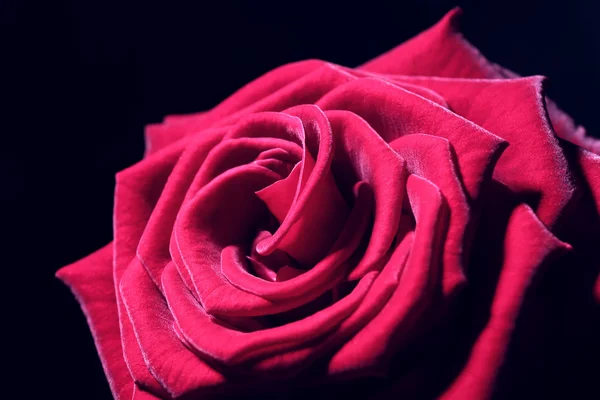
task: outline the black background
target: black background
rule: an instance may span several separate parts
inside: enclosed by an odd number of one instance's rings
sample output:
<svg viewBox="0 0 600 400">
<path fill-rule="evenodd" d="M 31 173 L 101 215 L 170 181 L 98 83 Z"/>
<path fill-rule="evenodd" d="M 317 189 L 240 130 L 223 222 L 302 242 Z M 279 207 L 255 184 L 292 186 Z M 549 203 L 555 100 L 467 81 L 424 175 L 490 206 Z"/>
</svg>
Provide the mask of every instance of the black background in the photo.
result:
<svg viewBox="0 0 600 400">
<path fill-rule="evenodd" d="M 114 174 L 143 157 L 143 124 L 160 121 L 165 114 L 207 110 L 247 82 L 283 63 L 308 58 L 319 58 L 349 66 L 356 66 L 405 40 L 436 22 L 444 13 L 458 3 L 464 8 L 463 25 L 467 38 L 489 58 L 523 75 L 540 74 L 550 77 L 550 96 L 593 134 L 600 133 L 597 111 L 600 88 L 600 49 L 599 2 L 583 0 L 560 2 L 532 1 L 451 1 L 275 2 L 255 1 L 141 2 L 75 0 L 50 2 L 1 2 L 2 42 L 2 132 L 1 156 L 3 216 L 3 256 L 5 304 L 2 329 L 12 338 L 3 344 L 11 358 L 4 363 L 11 371 L 4 385 L 13 398 L 107 399 L 111 396 L 84 317 L 68 289 L 53 277 L 56 270 L 111 241 Z"/>
</svg>

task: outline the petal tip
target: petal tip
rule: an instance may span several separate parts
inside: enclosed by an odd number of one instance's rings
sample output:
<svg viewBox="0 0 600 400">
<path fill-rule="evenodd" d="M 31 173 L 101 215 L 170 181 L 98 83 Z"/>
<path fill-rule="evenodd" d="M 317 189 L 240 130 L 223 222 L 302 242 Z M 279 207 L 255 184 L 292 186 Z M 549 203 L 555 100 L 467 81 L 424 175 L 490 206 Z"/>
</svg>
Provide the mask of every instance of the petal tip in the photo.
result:
<svg viewBox="0 0 600 400">
<path fill-rule="evenodd" d="M 460 23 L 461 17 L 463 13 L 463 9 L 459 6 L 456 6 L 446 13 L 442 19 L 440 20 L 439 25 L 447 29 L 456 30 L 460 30 Z"/>
<path fill-rule="evenodd" d="M 58 279 L 64 284 L 70 288 L 72 288 L 73 284 L 77 282 L 77 276 L 81 274 L 77 267 L 77 262 L 74 263 L 70 264 L 61 268 L 57 271 L 56 271 L 54 276 Z"/>
<path fill-rule="evenodd" d="M 54 276 L 62 282 L 67 285 L 68 285 L 69 275 L 70 275 L 68 267 L 63 267 L 56 271 L 54 275 Z"/>
</svg>

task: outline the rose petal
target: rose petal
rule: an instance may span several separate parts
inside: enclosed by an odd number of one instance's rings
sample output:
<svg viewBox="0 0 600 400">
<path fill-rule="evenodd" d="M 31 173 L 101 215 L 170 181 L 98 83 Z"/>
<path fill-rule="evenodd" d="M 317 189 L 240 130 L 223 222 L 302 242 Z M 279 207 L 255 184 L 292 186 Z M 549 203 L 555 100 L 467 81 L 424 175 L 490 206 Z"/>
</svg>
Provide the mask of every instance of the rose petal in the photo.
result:
<svg viewBox="0 0 600 400">
<path fill-rule="evenodd" d="M 230 283 L 241 290 L 270 300 L 283 300 L 317 293 L 321 294 L 324 290 L 316 290 L 323 287 L 330 288 L 342 278 L 347 273 L 347 269 L 343 262 L 350 257 L 358 245 L 365 232 L 368 220 L 371 213 L 373 202 L 371 190 L 365 182 L 358 182 L 355 187 L 356 200 L 339 237 L 333 247 L 331 252 L 312 268 L 300 275 L 282 282 L 270 282 L 251 275 L 244 266 L 243 254 L 240 248 L 228 247 L 222 251 L 221 271 Z"/>
<path fill-rule="evenodd" d="M 381 138 L 364 120 L 352 113 L 344 111 L 327 111 L 327 116 L 330 120 L 335 138 L 336 149 L 335 162 L 332 168 L 337 179 L 341 186 L 349 186 L 348 181 L 363 181 L 370 185 L 374 193 L 375 207 L 374 223 L 370 242 L 360 262 L 349 275 L 348 279 L 353 280 L 359 278 L 367 272 L 376 269 L 383 258 L 387 254 L 397 232 L 400 219 L 404 189 L 405 173 L 404 162 Z"/>
<path fill-rule="evenodd" d="M 173 318 L 164 298 L 138 259 L 133 259 L 123 276 L 120 285 L 121 294 L 138 343 L 150 372 L 166 389 L 171 397 L 178 397 L 193 390 L 219 385 L 224 382 L 225 378 L 214 370 L 185 347 L 172 329 Z"/>
<path fill-rule="evenodd" d="M 330 92 L 316 104 L 325 110 L 345 110 L 353 112 L 367 121 L 376 132 L 388 143 L 404 135 L 424 133 L 447 138 L 456 151 L 460 176 L 463 182 L 470 201 L 477 199 L 481 184 L 491 172 L 494 165 L 506 145 L 503 140 L 469 121 L 430 101 L 380 79 L 363 78 L 343 85 Z"/>
<path fill-rule="evenodd" d="M 474 227 L 471 223 L 470 209 L 461 183 L 457 173 L 457 169 L 454 161 L 456 157 L 448 140 L 436 136 L 416 134 L 400 137 L 389 144 L 406 162 L 409 172 L 430 181 L 437 186 L 447 201 L 449 210 L 449 225 L 443 252 L 442 286 L 444 295 L 449 296 L 466 282 L 464 271 L 470 243 L 466 233 L 468 229 L 472 232 Z"/>
<path fill-rule="evenodd" d="M 567 208 L 563 203 L 572 195 L 567 191 L 562 191 L 570 185 L 564 185 L 564 179 L 568 177 L 566 172 L 560 177 L 555 204 L 546 196 L 546 203 L 540 211 L 544 222 L 554 225 L 562 238 L 567 238 L 576 250 L 563 263 L 563 271 L 568 274 L 568 279 L 556 276 L 557 288 L 568 295 L 561 299 L 560 307 L 565 309 L 557 323 L 563 326 L 579 326 L 577 337 L 572 333 L 558 335 L 557 343 L 573 342 L 579 344 L 578 349 L 569 348 L 569 356 L 564 356 L 565 360 L 575 360 L 588 354 L 586 344 L 594 342 L 583 337 L 588 333 L 589 313 L 592 308 L 590 298 L 591 293 L 595 293 L 596 300 L 600 303 L 600 273 L 597 264 L 589 261 L 595 258 L 595 245 L 589 238 L 598 236 L 598 210 L 594 210 L 594 188 L 587 182 L 594 182 L 594 178 L 590 179 L 589 175 L 600 168 L 597 164 L 591 167 L 589 161 L 582 163 L 581 156 L 584 150 L 570 150 L 565 142 L 560 144 L 567 153 L 567 157 L 570 167 L 571 178 L 578 184 L 577 192 Z M 390 73 L 474 78 L 515 79 L 518 75 L 488 61 L 459 34 L 456 28 L 457 14 L 455 10 L 437 25 L 413 40 L 406 46 L 402 45 L 368 66 L 368 70 Z M 598 152 L 600 142 L 587 136 L 584 128 L 575 124 L 573 120 L 546 97 L 545 101 L 552 125 L 558 136 L 594 152 Z M 436 62 L 435 58 L 420 57 L 412 58 L 410 53 L 404 54 L 410 58 L 404 60 L 402 52 L 407 49 L 432 54 L 440 54 L 448 62 Z M 513 180 L 523 180 L 529 174 L 523 174 L 520 169 L 508 177 Z M 536 156 L 527 161 L 539 162 L 541 152 L 527 153 Z M 597 282 L 595 288 L 587 286 L 594 278 Z M 556 223 L 557 214 L 563 209 L 560 222 Z M 582 265 L 577 271 L 572 271 L 571 265 Z M 555 155 L 552 149 L 548 154 Z M 564 287 L 574 288 L 568 291 Z M 583 225 L 580 221 L 587 221 Z"/>
<path fill-rule="evenodd" d="M 570 180 L 568 164 L 548 119 L 544 101 L 542 77 L 534 77 L 504 80 L 483 80 L 418 77 L 394 77 L 400 80 L 422 85 L 438 92 L 445 98 L 453 111 L 507 141 L 509 145 L 500 158 L 495 168 L 493 177 L 527 200 L 533 194 L 540 196 L 532 206 L 541 220 L 547 225 L 552 227 L 573 195 L 574 187 Z"/>
<path fill-rule="evenodd" d="M 563 366 L 568 365 L 569 375 L 577 379 L 561 387 L 565 389 L 565 393 L 576 393 L 576 397 L 585 397 L 586 393 L 593 392 L 597 382 L 594 368 L 588 367 L 597 362 L 596 352 L 589 350 L 597 346 L 600 329 L 597 316 L 600 303 L 600 262 L 598 256 L 598 246 L 600 235 L 600 157 L 569 143 L 563 143 L 576 176 L 578 190 L 576 198 L 565 213 L 556 234 L 560 239 L 572 245 L 573 251 L 560 259 L 552 268 L 545 277 L 547 292 L 554 295 L 545 296 L 547 307 L 552 318 L 552 330 L 551 341 L 548 345 L 557 361 L 552 368 L 553 375 L 563 373 Z M 578 382 L 575 392 L 571 383 Z"/>
<path fill-rule="evenodd" d="M 139 240 L 167 179 L 176 162 L 184 148 L 186 141 L 182 141 L 156 153 L 131 167 L 117 174 L 116 179 L 114 221 L 114 282 L 117 287 L 129 263 L 136 257 L 136 250 Z M 117 304 L 121 326 L 121 337 L 125 360 L 135 381 L 146 389 L 160 396 L 166 395 L 164 389 L 150 373 L 138 345 L 130 322 L 122 303 L 120 293 L 117 288 L 116 293 Z"/>
<path fill-rule="evenodd" d="M 207 128 L 216 121 L 234 113 L 279 90 L 322 66 L 325 63 L 316 59 L 287 64 L 271 71 L 240 89 L 213 109 L 205 112 L 185 115 L 169 116 L 165 118 L 163 123 L 147 125 L 145 131 L 146 145 L 146 155 L 149 155 L 175 142 L 183 137 L 197 133 Z"/>
<path fill-rule="evenodd" d="M 341 68 L 333 64 L 317 60 L 309 60 L 300 62 L 288 64 L 271 71 L 240 89 L 213 109 L 199 116 L 192 115 L 187 118 L 182 117 L 159 124 L 148 125 L 146 132 L 146 140 L 151 151 L 158 149 L 163 145 L 167 145 L 185 136 L 194 134 L 210 127 L 227 126 L 235 124 L 242 118 L 253 113 L 267 111 L 282 111 L 287 108 L 302 104 L 312 104 L 333 88 L 355 78 Z"/>
<path fill-rule="evenodd" d="M 197 175 L 195 180 L 188 193 L 192 193 L 194 188 L 199 188 L 203 186 L 226 171 L 245 164 L 254 163 L 271 169 L 265 159 L 259 159 L 264 153 L 273 149 L 278 149 L 286 152 L 286 158 L 291 160 L 290 164 L 297 164 L 302 158 L 302 149 L 297 144 L 283 139 L 267 137 L 254 137 L 246 138 L 245 137 L 233 139 L 229 138 L 223 141 L 212 149 Z"/>
<path fill-rule="evenodd" d="M 150 393 L 147 392 L 137 386 L 134 386 L 132 398 L 134 400 L 159 400 L 159 398 Z"/>
<path fill-rule="evenodd" d="M 109 384 L 114 398 L 120 400 L 131 399 L 134 388 L 134 383 L 123 356 L 113 274 L 112 266 L 113 256 L 111 243 L 82 259 L 59 270 L 55 275 L 70 288 L 85 314 Z"/>
<path fill-rule="evenodd" d="M 223 118 L 253 106 L 258 102 L 274 94 L 283 90 L 288 90 L 314 72 L 321 69 L 326 63 L 319 60 L 305 60 L 284 65 L 268 72 L 238 90 L 211 110 L 207 112 L 203 116 L 191 115 L 188 117 L 179 117 L 178 122 L 185 123 L 188 131 L 196 130 L 204 128 Z M 199 117 L 203 119 L 203 121 L 199 121 Z M 313 82 L 312 78 L 307 81 Z"/>
<path fill-rule="evenodd" d="M 192 119 L 198 119 L 202 118 L 206 116 L 208 112 L 206 111 L 199 111 L 201 112 L 197 112 L 186 114 L 175 114 L 167 115 L 163 118 L 163 122 L 166 123 L 174 123 L 188 121 Z"/>
<path fill-rule="evenodd" d="M 181 140 L 185 136 L 186 132 L 175 128 L 171 125 L 167 125 L 160 123 L 155 124 L 149 124 L 144 127 L 145 149 L 144 156 L 145 158 Z"/>
<path fill-rule="evenodd" d="M 279 180 L 268 186 L 256 192 L 256 194 L 265 204 L 269 209 L 270 213 L 281 223 L 285 221 L 287 215 L 294 203 L 294 200 L 298 192 L 302 190 L 305 185 L 307 178 L 313 171 L 315 163 L 309 153 L 303 157 L 302 162 L 297 163 L 286 178 Z M 285 249 L 280 249 L 270 248 L 268 253 L 263 249 L 260 244 L 273 243 L 272 235 L 264 236 L 262 240 L 256 243 L 255 249 L 260 256 L 267 256 L 278 250 L 282 251 Z M 257 250 L 262 248 L 262 252 Z M 304 184 L 301 183 L 304 179 Z"/>
<path fill-rule="evenodd" d="M 491 309 L 491 314 L 486 326 L 473 346 L 468 362 L 450 388 L 443 394 L 442 399 L 488 398 L 492 393 L 494 382 L 499 372 L 508 347 L 517 317 L 527 289 L 534 275 L 541 265 L 570 249 L 569 245 L 560 241 L 547 230 L 527 205 L 521 205 L 512 212 L 505 235 L 506 241 L 504 248 L 504 260 Z"/>
<path fill-rule="evenodd" d="M 294 371 L 320 358 L 325 358 L 334 354 L 347 341 L 374 318 L 387 302 L 396 289 L 411 248 L 414 236 L 413 232 L 408 232 L 403 238 L 401 242 L 384 268 L 377 276 L 371 287 L 361 303 L 354 313 L 343 321 L 336 329 L 319 341 L 310 343 L 305 346 L 293 351 L 275 355 L 266 359 L 261 360 L 252 366 L 253 372 L 272 374 L 284 371 Z"/>
<path fill-rule="evenodd" d="M 375 273 L 366 275 L 352 293 L 332 306 L 302 320 L 275 328 L 246 333 L 232 330 L 215 323 L 210 317 L 203 307 L 198 304 L 183 283 L 175 268 L 168 265 L 163 276 L 163 286 L 169 306 L 181 331 L 189 342 L 202 354 L 211 359 L 227 365 L 236 364 L 255 357 L 263 357 L 269 354 L 282 352 L 325 334 L 337 325 L 357 307 L 371 285 L 375 277 Z"/>
<path fill-rule="evenodd" d="M 498 73 L 496 65 L 490 63 L 457 31 L 458 19 L 461 13 L 460 8 L 454 8 L 443 17 L 438 23 L 406 42 L 364 64 L 358 68 L 377 73 L 451 77 L 486 78 Z"/>
<path fill-rule="evenodd" d="M 158 287 L 160 287 L 161 275 L 164 268 L 171 260 L 169 252 L 170 237 L 178 211 L 195 176 L 212 148 L 218 144 L 226 132 L 222 129 L 206 131 L 190 140 L 170 174 L 159 198 L 145 227 L 138 244 L 137 255 Z M 149 178 L 141 178 L 142 183 Z"/>
<path fill-rule="evenodd" d="M 261 309 L 265 312 L 272 310 L 273 304 L 265 300 L 238 290 L 226 284 L 220 272 L 221 252 L 225 246 L 235 244 L 244 245 L 250 242 L 250 236 L 256 228 L 259 221 L 267 216 L 267 210 L 254 192 L 280 178 L 275 173 L 257 165 L 251 164 L 232 169 L 222 174 L 200 190 L 195 197 L 182 208 L 175 224 L 171 252 L 176 263 L 182 263 L 191 278 L 202 305 L 212 314 L 219 313 L 232 315 L 237 312 L 245 313 Z"/>
<path fill-rule="evenodd" d="M 214 130 L 209 137 L 223 138 L 223 132 L 227 133 L 221 143 L 210 151 L 210 158 L 205 155 L 208 150 L 205 143 L 201 144 L 199 155 L 194 151 L 186 153 L 173 174 L 177 177 L 169 188 L 165 189 L 164 202 L 161 201 L 157 207 L 163 214 L 154 225 L 155 217 L 150 222 L 148 228 L 148 243 L 144 243 L 145 235 L 139 247 L 145 246 L 149 256 L 154 258 L 158 254 L 161 258 L 157 260 L 151 259 L 152 265 L 149 270 L 155 269 L 157 273 L 150 271 L 152 276 L 160 277 L 160 273 L 166 264 L 171 258 L 168 248 L 165 248 L 166 236 L 171 234 L 175 214 L 186 204 L 208 183 L 218 174 L 241 163 L 249 161 L 246 155 L 259 156 L 271 146 L 278 146 L 283 148 L 291 154 L 298 154 L 293 142 L 286 143 L 274 139 L 290 139 L 290 130 L 301 128 L 300 121 L 296 118 L 282 114 L 268 113 L 260 113 L 246 117 L 233 127 Z M 187 285 L 195 292 L 189 273 L 182 262 L 178 262 L 177 267 Z M 260 137 L 266 130 L 274 137 L 258 139 L 247 143 L 243 141 L 231 143 L 234 138 L 249 139 Z M 240 151 L 244 158 L 229 157 L 229 151 Z M 204 137 L 209 132 L 204 132 L 198 137 Z M 185 191 L 183 202 L 181 198 Z"/>
<path fill-rule="evenodd" d="M 439 94 L 429 88 L 398 79 L 391 79 L 396 75 L 392 75 L 369 72 L 363 69 L 347 68 L 342 66 L 338 66 L 346 72 L 356 77 L 363 78 L 386 78 L 391 83 L 399 87 L 425 98 L 447 109 L 448 105 L 445 99 Z"/>
<path fill-rule="evenodd" d="M 577 156 L 581 169 L 591 195 L 594 200 L 598 214 L 600 214 L 600 155 L 597 155 L 585 150 L 579 150 Z"/>
<path fill-rule="evenodd" d="M 229 171 L 213 181 L 199 192 L 195 199 L 182 210 L 175 228 L 172 246 L 172 253 L 175 263 L 181 264 L 191 277 L 200 302 L 206 311 L 213 315 L 242 316 L 254 316 L 270 314 L 286 311 L 313 300 L 336 283 L 331 275 L 318 286 L 320 274 L 340 274 L 339 266 L 351 256 L 358 244 L 364 229 L 363 218 L 349 219 L 346 230 L 340 236 L 330 255 L 314 268 L 314 272 L 307 272 L 307 277 L 315 278 L 310 284 L 296 291 L 297 296 L 287 298 L 283 301 L 275 301 L 251 293 L 252 289 L 244 286 L 242 290 L 230 284 L 221 272 L 221 253 L 227 245 L 248 243 L 247 235 L 264 216 L 266 211 L 262 203 L 254 194 L 257 187 L 264 186 L 277 178 L 269 171 L 255 165 L 247 165 Z M 293 280 L 279 283 L 282 292 L 289 285 L 294 286 Z M 298 282 L 304 282 L 308 279 L 301 276 Z M 362 206 L 358 215 L 363 215 Z M 202 209 L 203 213 L 198 213 L 196 209 Z"/>
<path fill-rule="evenodd" d="M 302 121 L 303 129 L 298 131 L 305 152 L 297 180 L 298 185 L 294 199 L 279 228 L 274 235 L 257 244 L 257 253 L 264 255 L 268 254 L 276 248 L 286 251 L 302 265 L 312 265 L 322 258 L 329 250 L 339 234 L 347 215 L 347 206 L 338 191 L 330 171 L 330 166 L 334 153 L 334 143 L 330 125 L 324 113 L 315 106 L 299 106 L 285 111 L 286 114 L 296 116 Z M 271 203 L 279 197 L 284 199 L 286 195 L 281 193 L 279 182 L 256 193 L 272 209 Z M 316 155 L 316 160 L 313 164 L 311 153 Z M 280 204 L 279 200 L 274 203 Z"/>
<path fill-rule="evenodd" d="M 268 111 L 282 111 L 288 108 L 296 106 L 300 104 L 313 104 L 327 93 L 337 86 L 356 79 L 354 76 L 346 72 L 342 68 L 330 63 L 324 63 L 321 67 L 277 91 L 273 92 L 268 96 L 237 112 L 215 121 L 212 126 L 221 126 L 230 125 L 239 121 L 239 119 L 252 113 Z"/>
<path fill-rule="evenodd" d="M 600 139 L 589 135 L 584 127 L 576 125 L 572 118 L 558 107 L 553 101 L 546 97 L 545 101 L 549 116 L 556 134 L 563 139 L 575 144 L 580 147 L 595 154 L 600 155 Z"/>
<path fill-rule="evenodd" d="M 440 254 L 447 226 L 447 207 L 439 189 L 430 182 L 411 174 L 407 181 L 407 191 L 411 206 L 417 222 L 412 248 L 396 289 L 382 309 L 372 320 L 340 349 L 330 361 L 328 371 L 333 374 L 376 367 L 382 368 L 384 362 L 392 356 L 397 346 L 412 334 L 416 334 L 415 329 L 421 319 L 427 317 L 422 314 L 431 302 L 435 287 L 440 277 L 441 258 Z M 396 251 L 404 251 L 399 246 Z M 389 262 L 397 262 L 393 257 Z"/>
<path fill-rule="evenodd" d="M 361 66 L 361 70 L 386 74 L 396 74 L 441 77 L 456 77 L 474 79 L 511 79 L 518 78 L 519 75 L 487 60 L 481 53 L 464 38 L 459 29 L 460 8 L 455 8 L 445 15 L 437 24 L 413 38 Z M 557 107 L 550 99 L 545 98 L 549 116 L 555 131 L 562 138 L 572 142 L 592 152 L 600 153 L 600 141 L 586 135 L 585 128 L 576 125 L 570 116 Z"/>
<path fill-rule="evenodd" d="M 256 244 L 272 234 L 268 231 L 260 231 L 255 238 L 251 245 L 251 249 L 250 253 L 247 257 L 252 265 L 255 274 L 266 281 L 273 282 L 277 281 L 277 274 L 280 267 L 288 265 L 294 265 L 294 262 L 290 256 L 283 251 L 277 250 L 266 256 L 262 256 L 256 252 Z M 229 277 L 228 278 L 224 271 L 224 275 L 231 281 Z"/>
</svg>

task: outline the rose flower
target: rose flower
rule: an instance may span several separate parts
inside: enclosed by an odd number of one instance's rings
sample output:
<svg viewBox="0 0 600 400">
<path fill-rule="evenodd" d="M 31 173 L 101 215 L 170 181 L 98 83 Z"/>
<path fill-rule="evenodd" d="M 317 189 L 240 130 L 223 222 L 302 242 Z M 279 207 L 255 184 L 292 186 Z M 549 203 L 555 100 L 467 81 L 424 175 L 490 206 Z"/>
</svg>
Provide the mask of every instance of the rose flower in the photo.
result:
<svg viewBox="0 0 600 400">
<path fill-rule="evenodd" d="M 600 145 L 544 96 L 544 77 L 520 77 L 488 61 L 456 31 L 457 10 L 453 10 L 432 28 L 356 69 L 314 59 L 281 66 L 250 83 L 208 112 L 170 117 L 146 128 L 146 154 L 142 161 L 116 174 L 113 243 L 56 273 L 73 291 L 87 317 L 112 393 L 117 399 L 196 398 L 333 384 L 342 386 L 363 377 L 381 380 L 368 394 L 404 394 L 403 398 L 484 399 L 512 390 L 501 386 L 508 373 L 516 383 L 536 355 L 535 340 L 518 339 L 518 332 L 538 332 L 549 323 L 565 331 L 562 337 L 586 343 L 593 333 L 591 325 L 567 329 L 573 321 L 591 320 L 599 294 L 597 244 L 600 234 Z M 520 315 L 554 307 L 543 302 L 542 296 L 556 297 L 565 306 L 538 323 Z M 509 368 L 514 341 L 532 354 Z M 577 350 L 563 360 L 580 360 Z"/>
</svg>

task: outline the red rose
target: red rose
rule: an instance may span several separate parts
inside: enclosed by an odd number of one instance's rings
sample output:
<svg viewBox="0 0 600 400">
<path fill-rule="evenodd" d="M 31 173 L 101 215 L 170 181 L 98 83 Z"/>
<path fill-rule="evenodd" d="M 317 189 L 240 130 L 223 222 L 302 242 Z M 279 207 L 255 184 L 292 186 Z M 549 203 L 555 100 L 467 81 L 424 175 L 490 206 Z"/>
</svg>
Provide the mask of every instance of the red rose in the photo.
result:
<svg viewBox="0 0 600 400">
<path fill-rule="evenodd" d="M 386 376 L 401 357 L 403 368 L 391 388 L 406 397 L 430 395 L 447 399 L 486 399 L 495 392 L 527 293 L 537 290 L 533 282 L 542 270 L 565 271 L 567 267 L 585 270 L 590 280 L 580 296 L 591 298 L 598 269 L 595 243 L 600 235 L 600 159 L 598 142 L 586 137 L 583 129 L 544 97 L 542 76 L 521 78 L 484 59 L 455 29 L 456 9 L 429 30 L 354 70 L 314 59 L 282 66 L 253 81 L 211 110 L 200 114 L 167 117 L 163 123 L 146 127 L 146 158 L 117 175 L 114 215 L 114 242 L 56 273 L 73 290 L 86 315 L 115 398 L 170 398 L 218 393 L 259 392 L 276 383 L 296 385 L 367 376 Z M 453 342 L 437 348 L 432 340 L 455 335 L 467 357 L 458 367 L 445 364 L 453 358 Z M 469 318 L 487 314 L 481 326 L 467 326 Z M 438 379 L 428 387 L 420 384 L 432 372 Z"/>
</svg>

